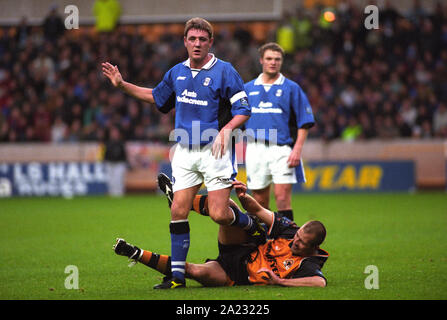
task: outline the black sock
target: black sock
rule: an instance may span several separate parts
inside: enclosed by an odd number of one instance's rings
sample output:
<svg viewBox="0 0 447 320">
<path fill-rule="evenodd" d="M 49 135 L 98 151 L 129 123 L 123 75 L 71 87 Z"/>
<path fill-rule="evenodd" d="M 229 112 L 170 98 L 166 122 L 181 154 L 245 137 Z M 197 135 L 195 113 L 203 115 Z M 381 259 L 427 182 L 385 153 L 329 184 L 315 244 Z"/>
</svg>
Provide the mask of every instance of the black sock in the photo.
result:
<svg viewBox="0 0 447 320">
<path fill-rule="evenodd" d="M 196 195 L 195 199 L 193 201 L 193 205 L 191 209 L 191 210 L 196 212 L 204 216 L 209 216 L 208 212 L 207 211 L 207 195 Z"/>
<path fill-rule="evenodd" d="M 284 210 L 278 211 L 278 213 L 292 221 L 293 221 L 293 210 L 291 209 L 289 210 Z"/>
</svg>

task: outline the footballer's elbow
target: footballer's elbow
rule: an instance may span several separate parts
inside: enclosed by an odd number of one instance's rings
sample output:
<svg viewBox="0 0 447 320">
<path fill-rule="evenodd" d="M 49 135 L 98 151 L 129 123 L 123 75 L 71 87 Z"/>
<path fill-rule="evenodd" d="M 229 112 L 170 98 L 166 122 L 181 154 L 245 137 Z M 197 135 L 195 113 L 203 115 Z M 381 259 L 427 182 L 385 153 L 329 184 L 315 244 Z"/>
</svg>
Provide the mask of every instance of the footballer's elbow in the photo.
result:
<svg viewBox="0 0 447 320">
<path fill-rule="evenodd" d="M 310 286 L 315 287 L 326 287 L 326 279 L 320 276 L 314 276 L 311 278 L 311 282 L 309 284 Z"/>
<path fill-rule="evenodd" d="M 318 279 L 316 279 L 316 286 L 319 287 L 326 287 L 327 283 L 326 279 L 322 277 L 318 277 Z"/>
</svg>

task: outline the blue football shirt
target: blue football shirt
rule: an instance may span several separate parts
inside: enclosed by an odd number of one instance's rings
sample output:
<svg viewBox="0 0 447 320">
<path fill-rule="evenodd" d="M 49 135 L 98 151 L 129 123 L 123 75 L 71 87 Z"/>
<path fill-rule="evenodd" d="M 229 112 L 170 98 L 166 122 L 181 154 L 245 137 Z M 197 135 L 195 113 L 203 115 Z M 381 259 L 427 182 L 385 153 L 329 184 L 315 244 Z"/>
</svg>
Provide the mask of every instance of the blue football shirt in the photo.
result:
<svg viewBox="0 0 447 320">
<path fill-rule="evenodd" d="M 252 115 L 245 124 L 246 134 L 257 139 L 273 142 L 276 139 L 278 145 L 292 145 L 298 128 L 309 128 L 313 126 L 315 122 L 312 109 L 306 95 L 298 84 L 293 81 L 286 78 L 281 74 L 277 80 L 271 85 L 266 85 L 262 83 L 261 76 L 245 84 L 245 89 L 251 109 Z M 273 134 L 276 133 L 276 138 Z"/>
<path fill-rule="evenodd" d="M 163 79 L 153 90 L 153 94 L 157 108 L 162 112 L 166 113 L 175 107 L 175 129 L 176 141 L 185 146 L 204 145 L 212 141 L 221 129 L 236 115 L 243 115 L 250 116 L 251 112 L 245 91 L 243 81 L 231 64 L 218 59 L 213 55 L 211 60 L 199 70 L 190 68 L 189 59 L 176 65 L 166 73 Z"/>
</svg>

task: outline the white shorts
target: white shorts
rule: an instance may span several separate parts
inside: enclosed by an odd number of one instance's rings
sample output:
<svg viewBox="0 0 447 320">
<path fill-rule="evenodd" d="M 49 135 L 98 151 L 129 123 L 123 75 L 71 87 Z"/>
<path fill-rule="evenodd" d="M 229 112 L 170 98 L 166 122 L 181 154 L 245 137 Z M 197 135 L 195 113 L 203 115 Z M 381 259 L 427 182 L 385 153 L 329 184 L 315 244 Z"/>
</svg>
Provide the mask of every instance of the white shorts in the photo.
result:
<svg viewBox="0 0 447 320">
<path fill-rule="evenodd" d="M 212 154 L 212 143 L 200 148 L 190 148 L 177 144 L 171 163 L 173 182 L 173 192 L 177 191 L 198 185 L 204 183 L 208 191 L 212 191 L 227 188 L 232 186 L 232 182 L 237 174 L 237 166 L 235 150 L 228 150 L 220 159 L 216 159 Z"/>
<path fill-rule="evenodd" d="M 305 182 L 304 171 L 300 160 L 300 165 L 295 168 L 289 168 L 287 162 L 292 149 L 289 145 L 284 145 L 280 146 L 276 145 L 267 145 L 264 143 L 248 142 L 246 150 L 245 160 L 247 176 L 247 186 L 249 189 L 256 190 L 263 189 L 272 183 L 277 184 L 294 184 L 298 182 Z"/>
</svg>

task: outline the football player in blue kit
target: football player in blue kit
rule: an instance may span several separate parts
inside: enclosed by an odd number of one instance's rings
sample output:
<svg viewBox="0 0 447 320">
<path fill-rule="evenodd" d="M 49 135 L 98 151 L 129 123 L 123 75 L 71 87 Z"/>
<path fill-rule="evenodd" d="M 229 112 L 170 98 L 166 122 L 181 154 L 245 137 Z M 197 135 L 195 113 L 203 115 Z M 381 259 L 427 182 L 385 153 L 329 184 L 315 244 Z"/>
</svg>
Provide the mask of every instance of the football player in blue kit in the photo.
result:
<svg viewBox="0 0 447 320">
<path fill-rule="evenodd" d="M 186 286 L 185 277 L 185 262 L 189 248 L 190 232 L 188 218 L 195 197 L 203 182 L 208 189 L 209 216 L 216 222 L 222 225 L 235 225 L 246 228 L 250 222 L 241 214 L 229 207 L 229 199 L 233 180 L 237 174 L 236 157 L 234 147 L 233 130 L 244 124 L 251 115 L 242 79 L 230 63 L 222 61 L 209 52 L 213 42 L 213 28 L 209 22 L 201 18 L 193 18 L 186 22 L 184 32 L 184 42 L 189 58 L 185 61 L 176 65 L 165 74 L 163 80 L 154 88 L 139 87 L 123 80 L 117 66 L 114 66 L 108 62 L 102 64 L 104 74 L 114 85 L 130 95 L 143 101 L 155 104 L 159 111 L 166 113 L 175 107 L 175 132 L 169 137 L 175 136 L 177 142 L 174 154 L 171 160 L 174 198 L 171 207 L 170 231 L 171 235 L 171 266 L 172 276 L 153 288 L 159 289 L 181 288 Z"/>
<path fill-rule="evenodd" d="M 283 76 L 280 72 L 284 56 L 284 50 L 276 43 L 267 43 L 259 49 L 262 72 L 257 78 L 245 84 L 245 88 L 251 108 L 252 114 L 249 120 L 245 123 L 247 139 L 246 159 L 247 179 L 247 187 L 253 191 L 253 197 L 263 206 L 269 210 L 270 190 L 270 184 L 274 185 L 273 191 L 275 198 L 278 212 L 293 221 L 293 213 L 291 205 L 291 196 L 293 184 L 306 182 L 301 159 L 302 150 L 309 130 L 315 123 L 311 106 L 306 95 L 298 84 Z"/>
</svg>

